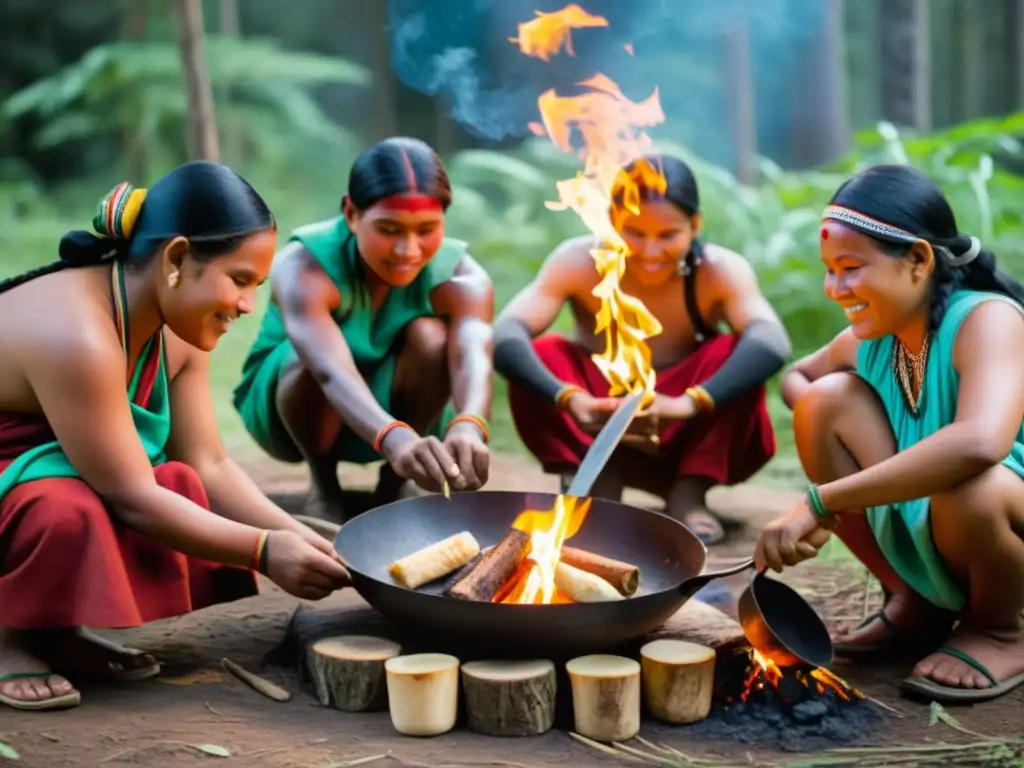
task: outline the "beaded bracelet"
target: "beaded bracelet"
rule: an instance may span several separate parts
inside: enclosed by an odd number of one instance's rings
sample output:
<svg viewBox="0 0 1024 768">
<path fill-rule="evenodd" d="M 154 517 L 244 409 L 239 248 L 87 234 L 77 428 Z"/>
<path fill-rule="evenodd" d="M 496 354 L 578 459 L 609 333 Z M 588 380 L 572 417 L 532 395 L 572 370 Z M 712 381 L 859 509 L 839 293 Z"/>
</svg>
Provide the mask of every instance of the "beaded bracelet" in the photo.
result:
<svg viewBox="0 0 1024 768">
<path fill-rule="evenodd" d="M 377 434 L 373 444 L 374 451 L 378 453 L 382 453 L 382 445 L 383 441 L 390 432 L 397 428 L 404 428 L 413 431 L 411 427 L 404 422 L 397 420 L 393 420 L 380 429 Z"/>
<path fill-rule="evenodd" d="M 810 507 L 816 518 L 820 521 L 824 522 L 832 517 L 832 513 L 827 510 L 821 499 L 819 490 L 817 485 L 812 484 L 808 487 L 807 494 L 807 500 Z"/>
<path fill-rule="evenodd" d="M 267 571 L 267 558 L 269 538 L 269 530 L 262 530 L 257 538 L 253 548 L 252 569 L 262 574 L 266 575 Z"/>
<path fill-rule="evenodd" d="M 714 409 L 715 405 L 714 400 L 706 390 L 699 386 L 694 386 L 685 390 L 684 395 L 689 396 L 694 402 L 699 411 L 710 411 Z"/>
<path fill-rule="evenodd" d="M 485 420 L 473 414 L 466 413 L 457 415 L 450 421 L 446 430 L 446 434 L 456 423 L 471 423 L 478 427 L 482 435 L 484 443 L 489 443 L 489 430 Z"/>
</svg>

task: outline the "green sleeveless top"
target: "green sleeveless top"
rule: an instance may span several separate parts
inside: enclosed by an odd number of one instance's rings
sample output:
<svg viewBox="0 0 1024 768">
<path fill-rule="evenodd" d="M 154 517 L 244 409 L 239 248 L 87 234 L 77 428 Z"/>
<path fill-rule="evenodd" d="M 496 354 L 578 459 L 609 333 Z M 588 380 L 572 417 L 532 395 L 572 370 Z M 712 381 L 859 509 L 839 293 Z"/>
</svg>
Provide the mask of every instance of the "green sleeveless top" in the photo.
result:
<svg viewBox="0 0 1024 768">
<path fill-rule="evenodd" d="M 917 416 L 913 414 L 906 402 L 892 365 L 894 339 L 891 335 L 859 344 L 857 373 L 869 383 L 880 396 L 900 450 L 904 450 L 955 421 L 960 379 L 953 362 L 955 342 L 961 325 L 972 310 L 983 302 L 994 300 L 1004 301 L 1019 307 L 1013 300 L 999 294 L 958 289 L 951 295 L 947 311 L 930 345 Z M 909 586 L 936 606 L 951 610 L 962 609 L 966 595 L 948 571 L 933 542 L 930 521 L 930 500 L 922 498 L 866 509 L 868 522 L 882 551 L 890 563 Z M 1022 424 L 1010 453 L 1001 463 L 1019 476 L 1024 477 L 1024 424 Z"/>
<path fill-rule="evenodd" d="M 375 311 L 371 311 L 370 298 L 362 272 L 364 266 L 353 235 L 342 216 L 297 228 L 288 239 L 299 242 L 311 253 L 341 293 L 341 303 L 335 317 L 357 366 L 364 376 L 370 375 L 393 354 L 405 328 L 412 320 L 435 315 L 429 296 L 435 287 L 452 279 L 456 266 L 467 250 L 467 243 L 446 237 L 434 256 L 409 286 L 391 288 L 381 306 Z M 255 340 L 243 365 L 241 380 L 234 392 L 236 408 L 246 399 L 265 359 L 288 339 L 279 306 L 270 302 Z"/>
</svg>

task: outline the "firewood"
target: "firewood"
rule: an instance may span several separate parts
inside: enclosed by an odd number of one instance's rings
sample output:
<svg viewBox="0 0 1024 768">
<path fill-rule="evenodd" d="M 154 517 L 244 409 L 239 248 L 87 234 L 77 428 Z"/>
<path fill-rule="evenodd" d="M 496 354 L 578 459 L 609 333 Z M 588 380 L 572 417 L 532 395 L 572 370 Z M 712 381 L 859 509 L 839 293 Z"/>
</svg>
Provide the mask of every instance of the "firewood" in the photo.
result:
<svg viewBox="0 0 1024 768">
<path fill-rule="evenodd" d="M 458 711 L 459 674 L 460 660 L 448 654 L 424 653 L 393 657 L 385 662 L 389 710 L 393 726 L 400 734 L 414 736 L 433 736 L 449 732 L 455 725 Z"/>
<path fill-rule="evenodd" d="M 480 661 L 468 662 L 462 666 L 462 678 L 469 729 L 479 733 L 497 736 L 527 736 L 545 734 L 553 725 L 555 713 L 556 675 L 554 663 L 546 659 L 520 661 Z"/>
<path fill-rule="evenodd" d="M 706 718 L 710 712 L 714 685 L 716 653 L 712 648 L 692 642 L 664 639 L 647 643 L 641 649 L 641 677 L 644 703 L 652 716 L 667 722 L 677 724 L 692 723 Z"/>
<path fill-rule="evenodd" d="M 560 553 L 560 562 L 600 577 L 609 583 L 623 596 L 629 597 L 636 593 L 639 585 L 640 574 L 637 566 L 573 547 L 563 546 Z"/>
<path fill-rule="evenodd" d="M 578 657 L 567 662 L 566 667 L 571 683 L 575 731 L 581 735 L 599 742 L 625 741 L 632 738 L 639 732 L 641 716 L 641 666 L 635 660 L 620 656 L 596 654 Z"/>
<path fill-rule="evenodd" d="M 400 559 L 389 566 L 389 572 L 393 578 L 408 589 L 415 589 L 422 585 L 454 571 L 469 562 L 480 550 L 480 546 L 470 532 L 463 531 L 423 548 Z"/>
<path fill-rule="evenodd" d="M 402 651 L 400 645 L 384 638 L 365 635 L 345 635 L 321 639 L 310 646 L 308 652 L 308 668 L 320 703 L 346 712 L 367 711 L 381 711 L 387 709 L 387 686 L 384 665 L 387 660 L 396 656 Z"/>
<path fill-rule="evenodd" d="M 447 591 L 447 595 L 456 599 L 486 602 L 491 602 L 505 583 L 513 576 L 520 562 L 530 548 L 530 535 L 511 527 L 508 532 L 470 569 Z"/>
<path fill-rule="evenodd" d="M 555 586 L 564 596 L 578 603 L 613 601 L 626 599 L 609 582 L 596 575 L 559 561 L 555 570 Z"/>
<path fill-rule="evenodd" d="M 291 698 L 291 693 L 285 689 L 243 668 L 228 658 L 222 658 L 221 664 L 223 668 L 254 690 L 271 699 L 280 702 L 288 702 Z"/>
</svg>

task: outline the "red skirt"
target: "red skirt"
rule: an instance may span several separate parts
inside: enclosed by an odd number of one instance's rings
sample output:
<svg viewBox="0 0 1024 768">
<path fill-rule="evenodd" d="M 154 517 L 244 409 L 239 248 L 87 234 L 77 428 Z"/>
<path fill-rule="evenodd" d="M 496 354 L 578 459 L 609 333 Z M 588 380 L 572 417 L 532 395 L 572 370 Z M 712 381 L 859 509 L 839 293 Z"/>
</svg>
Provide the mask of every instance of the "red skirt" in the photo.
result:
<svg viewBox="0 0 1024 768">
<path fill-rule="evenodd" d="M 766 391 L 763 385 L 746 392 L 711 412 L 699 414 L 686 422 L 671 422 L 662 428 L 660 449 L 656 457 L 625 446 L 620 449 L 625 484 L 664 497 L 679 478 L 706 477 L 715 485 L 730 485 L 746 481 L 775 455 L 776 441 L 766 403 Z M 520 385 L 509 384 L 509 400 L 515 428 L 528 450 L 540 461 L 547 473 L 572 472 L 578 467 L 594 438 L 581 430 L 569 413 Z M 548 335 L 534 340 L 534 350 L 552 373 L 567 384 L 577 385 L 596 397 L 608 397 L 609 385 L 585 349 L 563 337 Z M 657 372 L 656 392 L 671 397 L 682 396 L 686 389 L 706 381 L 729 358 L 738 338 L 733 335 L 722 335 L 709 341 L 675 365 Z"/>
<path fill-rule="evenodd" d="M 258 585 L 253 571 L 189 557 L 119 523 L 85 481 L 71 478 L 54 478 L 25 482 L 14 487 L 0 503 L 0 626 L 17 629 L 63 628 L 68 627 L 125 628 L 258 594 Z M 54 439 L 50 430 L 37 418 L 6 414 L 0 415 L 0 473 L 26 448 Z M 199 476 L 190 466 L 172 461 L 155 467 L 156 482 L 208 509 L 209 502 Z"/>
</svg>

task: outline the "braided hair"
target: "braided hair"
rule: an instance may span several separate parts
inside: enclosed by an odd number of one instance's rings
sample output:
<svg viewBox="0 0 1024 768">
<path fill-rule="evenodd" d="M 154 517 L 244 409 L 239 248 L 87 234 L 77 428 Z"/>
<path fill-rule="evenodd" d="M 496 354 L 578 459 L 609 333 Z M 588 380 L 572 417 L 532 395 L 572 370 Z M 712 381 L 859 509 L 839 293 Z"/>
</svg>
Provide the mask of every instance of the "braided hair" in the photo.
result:
<svg viewBox="0 0 1024 768">
<path fill-rule="evenodd" d="M 188 238 L 194 258 L 204 261 L 234 250 L 248 235 L 276 227 L 275 220 L 264 200 L 243 178 L 226 166 L 203 160 L 184 164 L 167 173 L 148 190 L 134 187 L 127 182 L 119 183 L 101 200 L 92 221 L 93 231 L 77 230 L 66 233 L 58 245 L 59 260 L 30 270 L 0 282 L 0 294 L 39 277 L 68 269 L 121 261 L 130 267 L 145 264 L 166 240 L 179 236 Z"/>
<path fill-rule="evenodd" d="M 906 257 L 915 241 L 924 240 L 930 244 L 935 254 L 929 310 L 929 332 L 935 333 L 942 321 L 951 295 L 958 288 L 998 293 L 1014 300 L 1024 308 L 1024 288 L 1010 276 L 998 269 L 994 254 L 982 248 L 978 240 L 960 232 L 952 208 L 940 188 L 923 173 L 909 166 L 890 164 L 868 168 L 847 181 L 834 194 L 824 215 L 842 222 L 873 240 L 882 252 L 894 258 Z"/>
</svg>

